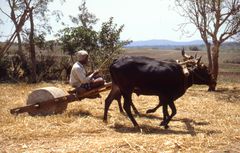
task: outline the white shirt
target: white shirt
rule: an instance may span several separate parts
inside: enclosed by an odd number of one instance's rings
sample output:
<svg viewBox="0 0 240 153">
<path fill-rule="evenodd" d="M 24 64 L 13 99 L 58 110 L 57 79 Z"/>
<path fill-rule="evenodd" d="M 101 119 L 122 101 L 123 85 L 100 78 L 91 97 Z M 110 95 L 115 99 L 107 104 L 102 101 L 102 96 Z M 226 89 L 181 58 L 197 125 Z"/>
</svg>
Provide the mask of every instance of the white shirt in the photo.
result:
<svg viewBox="0 0 240 153">
<path fill-rule="evenodd" d="M 92 75 L 88 76 L 86 76 L 86 72 L 84 67 L 80 62 L 76 62 L 76 64 L 75 62 L 71 70 L 69 83 L 70 83 L 71 86 L 75 87 L 75 88 L 80 86 L 81 84 L 88 83 L 90 82 Z"/>
</svg>

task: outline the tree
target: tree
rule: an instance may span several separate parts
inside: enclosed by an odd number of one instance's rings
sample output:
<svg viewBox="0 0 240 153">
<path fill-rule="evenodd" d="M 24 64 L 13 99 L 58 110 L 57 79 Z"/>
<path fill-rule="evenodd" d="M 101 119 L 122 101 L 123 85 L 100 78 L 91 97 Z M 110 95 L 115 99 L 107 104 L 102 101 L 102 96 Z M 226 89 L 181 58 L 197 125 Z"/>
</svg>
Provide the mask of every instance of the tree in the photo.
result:
<svg viewBox="0 0 240 153">
<path fill-rule="evenodd" d="M 91 52 L 93 50 L 97 50 L 98 46 L 97 42 L 98 40 L 97 36 L 98 38 L 97 32 L 91 29 L 83 27 L 84 26 L 81 26 L 77 27 L 65 28 L 62 30 L 60 30 L 58 36 L 61 38 L 59 38 L 63 51 L 68 53 L 72 58 L 72 62 L 73 60 L 73 56 L 76 51 L 79 50 L 83 49 L 89 51 L 87 52 Z"/>
<path fill-rule="evenodd" d="M 220 47 L 222 43 L 240 32 L 240 20 L 239 16 L 240 12 L 240 0 L 210 0 L 212 1 L 206 0 L 176 0 L 175 2 L 180 14 L 181 15 L 189 20 L 189 22 L 182 24 L 182 28 L 185 28 L 188 24 L 192 24 L 196 27 L 205 43 L 207 50 L 209 62 L 209 69 L 211 70 L 213 78 L 217 82 L 219 67 L 218 60 Z M 216 86 L 210 89 L 211 90 L 215 90 Z"/>
<path fill-rule="evenodd" d="M 70 16 L 70 17 L 73 23 L 74 23 L 79 26 L 83 26 L 85 28 L 91 29 L 93 28 L 93 24 L 94 25 L 97 23 L 98 19 L 94 14 L 89 12 L 86 6 L 86 1 L 84 0 L 82 0 L 82 4 L 78 7 L 80 13 L 76 16 L 78 17 Z"/>
<path fill-rule="evenodd" d="M 89 12 L 86 6 L 85 0 L 83 0 L 79 8 L 80 13 L 76 17 L 70 16 L 72 22 L 76 24 L 76 27 L 66 28 L 60 31 L 58 35 L 63 49 L 65 51 L 72 56 L 77 50 L 83 49 L 89 51 L 91 70 L 98 68 L 103 68 L 103 66 L 107 67 L 107 65 L 115 56 L 119 54 L 122 47 L 131 42 L 127 40 L 125 41 L 120 41 L 120 35 L 123 30 L 124 25 L 122 25 L 118 28 L 117 24 L 113 24 L 113 17 L 110 18 L 109 21 L 103 23 L 100 31 L 98 32 L 93 29 L 93 25 L 95 25 L 98 20 L 94 14 Z"/>
<path fill-rule="evenodd" d="M 17 52 L 22 59 L 23 60 L 25 60 L 22 52 L 22 48 L 21 41 L 20 32 L 22 31 L 22 27 L 24 26 L 26 20 L 28 19 L 29 15 L 29 10 L 26 9 L 22 10 L 20 9 L 22 6 L 24 2 L 23 1 L 13 0 L 6 0 L 8 5 L 9 5 L 10 9 L 10 13 L 9 14 L 1 8 L 0 7 L 0 11 L 8 17 L 10 18 L 13 23 L 15 27 L 15 31 L 14 32 L 8 40 L 6 44 L 3 48 L 0 53 L 1 57 L 6 53 L 12 44 L 15 40 L 16 37 L 18 37 L 18 48 L 19 46 L 18 52 Z M 16 13 L 17 12 L 19 13 Z"/>
<path fill-rule="evenodd" d="M 54 0 L 6 0 L 8 3 L 10 9 L 10 13 L 9 14 L 1 9 L 0 9 L 2 13 L 3 13 L 9 17 L 15 26 L 15 31 L 10 38 L 7 43 L 3 48 L 0 53 L 2 55 L 7 52 L 7 51 L 11 45 L 14 41 L 17 36 L 18 40 L 18 45 L 19 47 L 18 52 L 23 62 L 24 61 L 24 55 L 22 52 L 21 44 L 22 40 L 21 35 L 24 31 L 25 33 L 25 41 L 28 42 L 29 46 L 28 46 L 30 58 L 31 63 L 30 64 L 31 76 L 29 80 L 29 82 L 35 83 L 37 81 L 36 68 L 36 58 L 35 43 L 34 39 L 38 34 L 42 35 L 46 35 L 46 32 L 50 33 L 51 31 L 51 26 L 48 25 L 48 16 L 51 16 L 47 13 L 51 12 L 48 9 L 48 4 Z M 24 26 L 26 21 L 29 21 L 29 26 L 25 26 L 25 29 Z M 53 14 L 59 17 L 59 15 L 55 10 Z M 39 23 L 36 22 L 38 19 Z"/>
<path fill-rule="evenodd" d="M 32 83 L 36 83 L 37 82 L 36 63 L 36 56 L 35 45 L 35 41 L 34 39 L 37 33 L 37 32 L 35 29 L 35 23 L 34 19 L 38 19 L 41 20 L 41 24 L 43 28 L 49 32 L 51 31 L 51 25 L 50 27 L 47 23 L 47 18 L 46 18 L 48 11 L 49 13 L 48 6 L 49 2 L 51 2 L 54 0 L 43 0 L 45 1 L 39 0 L 24 0 L 25 7 L 24 5 L 23 8 L 29 10 L 29 20 L 30 24 L 29 37 L 29 49 L 31 64 L 31 77 L 29 81 Z"/>
<path fill-rule="evenodd" d="M 95 25 L 98 20 L 94 14 L 89 12 L 86 6 L 86 2 L 87 1 L 83 0 L 81 4 L 78 8 L 80 13 L 76 16 L 78 17 L 73 16 L 69 16 L 71 20 L 76 26 L 77 27 L 70 27 L 64 28 L 62 31 L 61 29 L 57 35 L 59 38 L 60 36 L 60 40 L 62 47 L 62 49 L 70 55 L 73 63 L 73 56 L 75 52 L 79 49 L 84 49 L 88 51 L 96 50 L 98 45 L 97 44 L 97 32 L 93 30 L 93 25 Z"/>
<path fill-rule="evenodd" d="M 19 11 L 17 12 L 18 9 L 21 4 L 22 6 L 22 2 L 17 0 L 7 0 L 10 10 L 10 13 L 9 16 L 6 12 L 1 9 L 0 9 L 4 14 L 10 18 L 13 23 L 15 27 L 15 29 L 19 29 L 21 25 L 19 25 L 19 21 L 24 14 Z M 20 34 L 20 30 L 18 30 L 16 31 L 16 35 L 18 42 L 18 49 L 17 53 L 20 57 L 23 62 L 26 62 L 25 55 L 23 54 L 22 43 L 22 39 Z M 23 22 L 22 24 L 24 24 Z"/>
<path fill-rule="evenodd" d="M 130 43 L 132 41 L 126 40 L 120 40 L 120 35 L 123 30 L 124 26 L 125 25 L 121 25 L 119 28 L 117 24 L 114 24 L 113 19 L 113 17 L 110 17 L 108 21 L 103 23 L 101 29 L 101 30 L 99 33 L 99 44 L 100 52 L 95 54 L 98 55 L 93 57 L 95 57 L 95 61 L 99 61 L 99 63 L 103 63 L 107 61 L 107 59 L 109 63 L 118 55 L 121 53 L 122 49 L 122 47 Z"/>
</svg>

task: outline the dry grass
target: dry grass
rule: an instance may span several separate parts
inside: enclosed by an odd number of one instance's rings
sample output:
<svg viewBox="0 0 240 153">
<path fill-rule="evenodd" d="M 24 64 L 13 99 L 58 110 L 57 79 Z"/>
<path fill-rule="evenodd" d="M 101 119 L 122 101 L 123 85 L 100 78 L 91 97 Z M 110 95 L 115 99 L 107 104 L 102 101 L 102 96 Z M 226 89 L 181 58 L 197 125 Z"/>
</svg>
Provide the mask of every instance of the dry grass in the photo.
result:
<svg viewBox="0 0 240 153">
<path fill-rule="evenodd" d="M 67 110 L 63 114 L 44 117 L 32 117 L 27 114 L 22 114 L 18 116 L 14 116 L 10 114 L 9 109 L 25 105 L 27 96 L 30 91 L 40 87 L 53 86 L 67 90 L 69 86 L 65 84 L 57 83 L 43 83 L 34 85 L 24 84 L 0 84 L 1 91 L 0 96 L 0 152 L 65 152 L 157 152 L 221 152 L 239 152 L 240 148 L 240 81 L 239 73 L 234 74 L 234 76 L 225 73 L 220 75 L 217 92 L 207 92 L 207 86 L 194 86 L 189 89 L 185 95 L 180 98 L 175 102 L 177 109 L 177 114 L 169 124 L 170 128 L 166 130 L 159 126 L 162 119 L 162 110 L 160 109 L 153 114 L 148 115 L 144 112 L 149 108 L 154 107 L 158 102 L 157 97 L 151 96 L 133 96 L 134 103 L 143 116 L 140 117 L 134 116 L 142 128 L 142 133 L 136 131 L 128 118 L 119 112 L 116 101 L 111 105 L 108 118 L 108 124 L 103 123 L 102 119 L 103 115 L 104 101 L 109 91 L 102 93 L 102 99 L 85 99 L 79 102 L 69 103 Z M 177 59 L 181 59 L 180 51 L 162 51 L 151 49 L 138 50 L 129 51 L 126 53 L 132 55 L 144 55 L 161 59 L 172 58 Z M 233 54 L 222 53 L 220 63 L 226 67 L 220 67 L 221 73 L 233 66 L 222 62 L 225 60 L 233 59 L 239 57 L 239 53 Z M 203 60 L 206 60 L 206 54 L 201 52 L 203 56 Z M 238 71 L 240 70 L 240 65 L 235 65 Z"/>
<path fill-rule="evenodd" d="M 79 102 L 75 102 L 68 105 L 68 108 L 64 114 L 42 117 L 32 117 L 27 114 L 16 116 L 11 115 L 8 111 L 12 108 L 25 105 L 25 100 L 29 92 L 36 88 L 50 86 L 55 86 L 67 90 L 68 86 L 60 83 L 42 83 L 37 85 L 19 84 L 0 84 L 1 93 L 0 98 L 0 123 L 0 152 L 203 152 L 218 151 L 222 152 L 227 151 L 234 152 L 238 152 L 240 148 L 240 84 L 232 83 L 220 83 L 218 87 L 218 92 L 213 93 L 207 92 L 207 86 L 195 86 L 190 88 L 185 95 L 176 101 L 178 113 L 170 124 L 170 129 L 166 130 L 158 125 L 162 119 L 162 111 L 160 108 L 156 113 L 146 116 L 145 111 L 157 104 L 157 98 L 153 96 L 133 96 L 134 103 L 143 116 L 140 117 L 134 116 L 142 128 L 142 133 L 136 131 L 127 117 L 119 113 L 116 102 L 113 103 L 109 112 L 109 120 L 108 124 L 103 123 L 102 118 L 103 114 L 104 100 L 109 92 L 104 92 L 101 99 L 85 99 Z"/>
</svg>

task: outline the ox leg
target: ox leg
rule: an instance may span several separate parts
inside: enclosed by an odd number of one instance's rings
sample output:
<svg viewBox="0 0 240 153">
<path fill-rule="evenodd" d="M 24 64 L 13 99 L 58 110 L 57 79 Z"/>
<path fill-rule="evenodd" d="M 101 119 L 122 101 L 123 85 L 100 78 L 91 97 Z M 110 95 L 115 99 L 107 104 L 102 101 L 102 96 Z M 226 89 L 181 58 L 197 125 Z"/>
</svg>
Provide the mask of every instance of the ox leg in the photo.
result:
<svg viewBox="0 0 240 153">
<path fill-rule="evenodd" d="M 160 96 L 159 98 L 159 102 L 158 105 L 154 108 L 153 109 L 149 109 L 145 112 L 148 113 L 154 113 L 158 108 L 162 106 L 162 104 L 160 100 Z"/>
<path fill-rule="evenodd" d="M 124 114 L 122 113 L 124 113 L 123 110 L 121 103 L 121 96 L 120 91 L 118 96 L 116 96 L 115 100 L 117 100 L 119 108 L 120 113 Z M 140 116 L 140 114 L 133 103 L 131 103 L 132 108 L 135 114 L 139 116 Z"/>
<path fill-rule="evenodd" d="M 123 94 L 124 100 L 124 106 L 123 106 L 125 111 L 126 111 L 127 114 L 131 121 L 135 128 L 136 126 L 139 130 L 139 125 L 138 124 L 134 118 L 131 111 L 131 102 L 132 104 L 131 94 Z"/>
<path fill-rule="evenodd" d="M 169 126 L 168 125 L 168 124 L 171 120 L 173 117 L 174 115 L 175 117 L 177 110 L 176 112 L 176 108 L 174 102 L 171 102 L 167 105 L 169 105 L 172 111 L 171 115 L 169 116 L 167 109 L 165 111 L 165 105 L 163 105 L 164 110 L 162 111 L 168 115 L 164 115 L 164 117 L 163 121 L 160 125 L 165 127 L 166 130 Z"/>
<path fill-rule="evenodd" d="M 176 114 L 177 112 L 174 102 L 170 102 L 172 103 L 169 103 L 169 105 L 172 111 L 171 115 L 167 118 L 166 123 L 165 127 L 166 126 L 168 126 L 168 124 L 171 120 Z"/>
<path fill-rule="evenodd" d="M 118 105 L 120 113 L 124 114 L 122 113 L 124 113 L 123 110 L 121 103 L 121 94 L 119 94 L 115 99 L 118 103 Z"/>
<path fill-rule="evenodd" d="M 166 124 L 169 117 L 168 109 L 167 108 L 168 104 L 166 103 L 164 103 L 162 109 L 163 107 L 163 120 L 160 124 L 160 126 L 165 126 L 163 127 L 168 128 L 167 124 Z"/>
<path fill-rule="evenodd" d="M 106 122 L 107 122 L 107 116 L 109 108 L 111 104 L 114 99 L 119 100 L 116 98 L 120 97 L 121 99 L 121 95 L 119 91 L 118 93 L 118 90 L 116 90 L 113 88 L 112 88 L 108 96 L 105 101 L 104 114 L 103 121 Z M 120 112 L 122 110 L 123 111 L 121 106 L 120 108 L 119 106 Z"/>
<path fill-rule="evenodd" d="M 135 114 L 139 116 L 140 116 L 140 114 L 133 103 L 131 103 L 132 108 Z"/>
</svg>

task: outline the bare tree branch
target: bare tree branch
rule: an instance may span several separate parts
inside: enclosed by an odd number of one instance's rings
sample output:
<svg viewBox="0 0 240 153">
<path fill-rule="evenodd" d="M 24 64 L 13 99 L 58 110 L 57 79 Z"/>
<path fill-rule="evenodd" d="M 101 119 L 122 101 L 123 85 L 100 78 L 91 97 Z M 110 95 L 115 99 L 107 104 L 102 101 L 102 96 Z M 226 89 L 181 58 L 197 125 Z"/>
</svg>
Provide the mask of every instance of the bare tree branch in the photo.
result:
<svg viewBox="0 0 240 153">
<path fill-rule="evenodd" d="M 212 70 L 214 79 L 217 80 L 218 68 L 218 60 L 219 48 L 222 43 L 228 39 L 240 33 L 240 0 L 210 0 L 212 1 L 206 0 L 176 0 L 175 4 L 176 4 L 177 8 L 182 9 L 179 14 L 186 18 L 197 28 L 200 33 L 201 37 L 206 44 L 209 61 L 209 66 Z M 210 47 L 209 38 L 211 38 L 212 44 L 212 50 Z M 184 28 L 187 26 L 185 23 Z M 213 66 L 210 66 L 212 62 Z"/>
<path fill-rule="evenodd" d="M 3 11 L 1 7 L 0 10 L 0 11 L 8 17 L 11 18 L 4 10 Z"/>
</svg>

